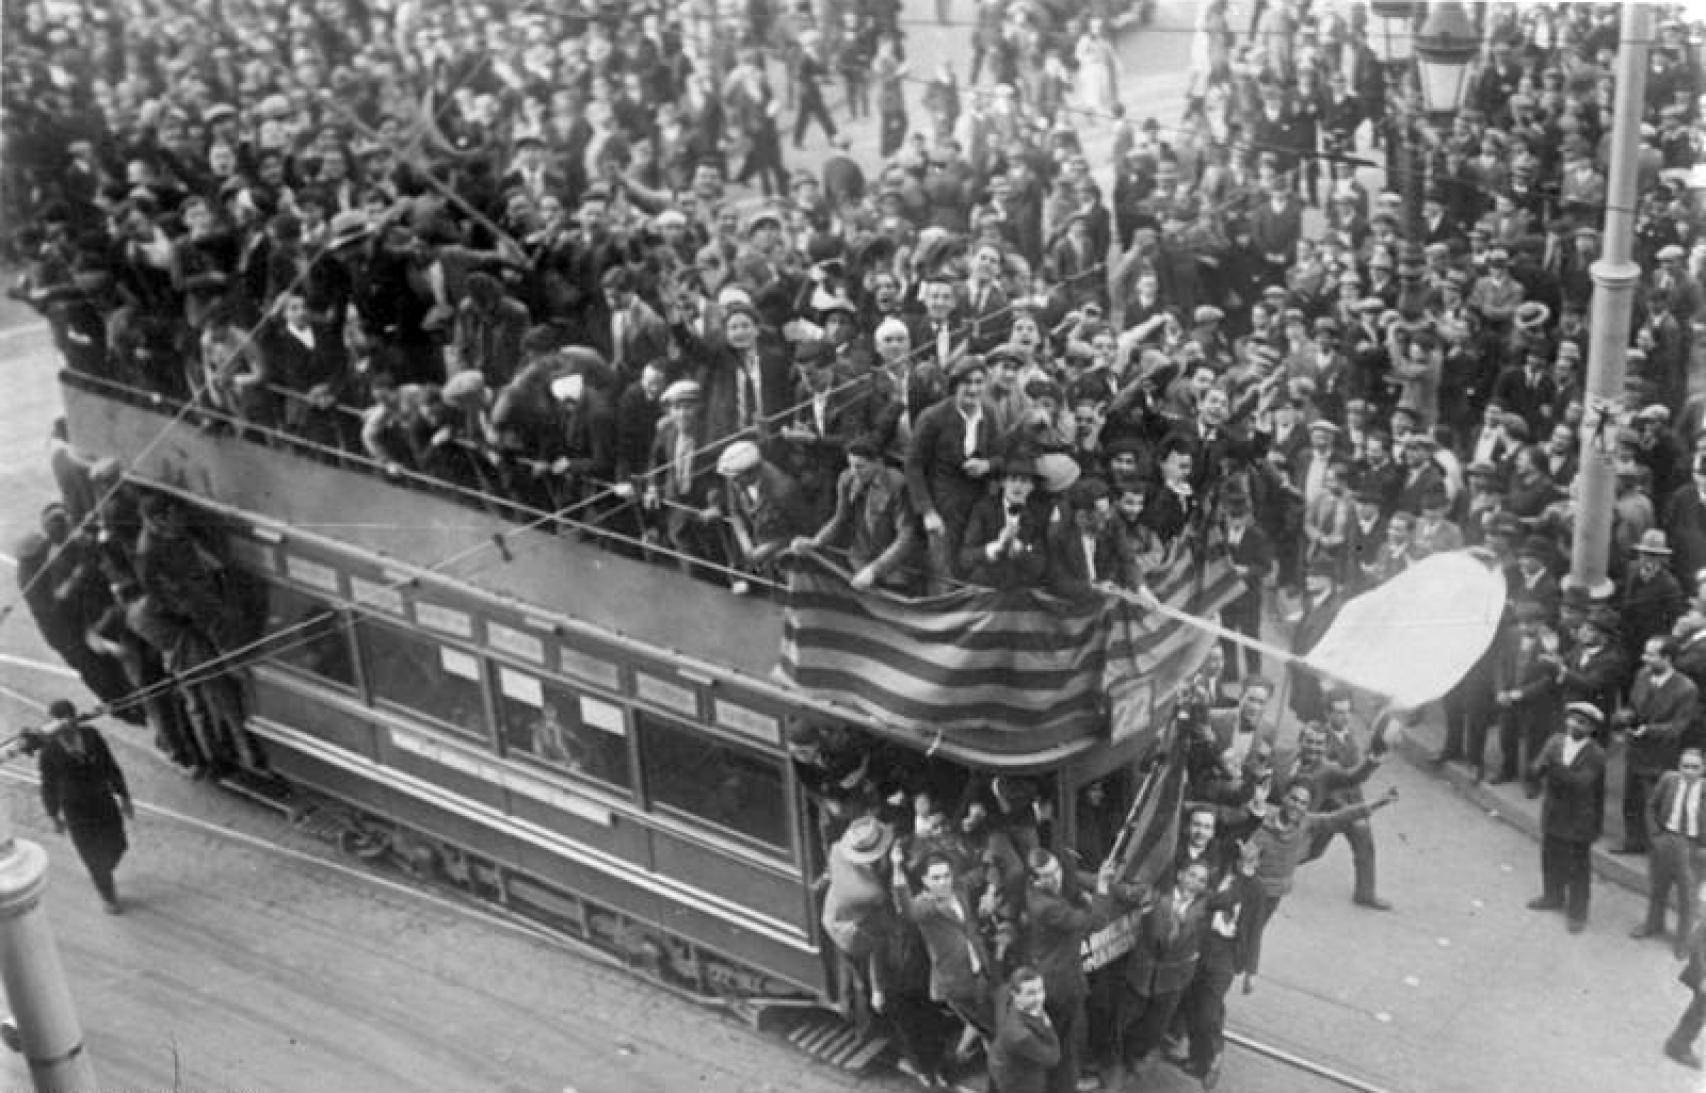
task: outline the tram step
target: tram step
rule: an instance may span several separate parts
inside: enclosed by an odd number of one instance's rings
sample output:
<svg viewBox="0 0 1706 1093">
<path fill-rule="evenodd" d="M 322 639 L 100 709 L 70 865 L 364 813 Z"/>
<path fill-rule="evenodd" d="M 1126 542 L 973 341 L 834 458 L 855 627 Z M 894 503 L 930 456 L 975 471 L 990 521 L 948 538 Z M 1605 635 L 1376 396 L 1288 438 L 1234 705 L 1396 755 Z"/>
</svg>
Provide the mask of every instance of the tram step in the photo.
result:
<svg viewBox="0 0 1706 1093">
<path fill-rule="evenodd" d="M 832 1016 L 826 1014 L 807 1017 L 787 1032 L 788 1039 L 798 1047 L 817 1058 L 839 1068 L 854 1072 L 862 1072 L 877 1063 L 886 1053 L 890 1043 L 887 1037 L 860 1033 L 857 1029 Z"/>
</svg>

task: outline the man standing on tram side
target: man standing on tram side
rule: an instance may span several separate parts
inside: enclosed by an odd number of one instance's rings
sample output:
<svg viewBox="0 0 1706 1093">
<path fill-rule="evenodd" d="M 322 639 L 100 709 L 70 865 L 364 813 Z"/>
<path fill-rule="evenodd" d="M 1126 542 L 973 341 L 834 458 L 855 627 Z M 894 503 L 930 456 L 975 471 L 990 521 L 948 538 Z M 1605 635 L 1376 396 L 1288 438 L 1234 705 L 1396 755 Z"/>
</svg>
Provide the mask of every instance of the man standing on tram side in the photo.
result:
<svg viewBox="0 0 1706 1093">
<path fill-rule="evenodd" d="M 50 725 L 38 761 L 41 798 L 45 812 L 59 833 L 68 833 L 110 915 L 122 912 L 112 875 L 127 849 L 124 820 L 135 816 L 126 780 L 103 737 L 94 728 L 80 723 L 74 704 L 61 698 L 49 706 Z"/>
<path fill-rule="evenodd" d="M 989 1052 L 990 1093 L 1047 1093 L 1050 1072 L 1060 1063 L 1061 1039 L 1052 1025 L 1046 1009 L 1047 996 L 1043 976 L 1030 966 L 1022 966 L 1013 972 L 996 1003 L 999 1025 Z"/>
<path fill-rule="evenodd" d="M 1045 1010 L 1060 1042 L 1060 1060 L 1050 1069 L 1046 1086 L 1048 1093 L 1073 1093 L 1078 1082 L 1080 1051 L 1084 1036 L 1085 1003 L 1090 989 L 1083 967 L 1083 941 L 1112 918 L 1114 908 L 1109 897 L 1113 874 L 1111 865 L 1105 865 L 1098 875 L 1095 897 L 1086 901 L 1080 892 L 1073 899 L 1064 891 L 1065 877 L 1061 861 L 1047 850 L 1033 849 L 1027 858 L 1031 876 L 1024 909 L 1023 953 L 1043 978 L 1046 995 Z"/>
<path fill-rule="evenodd" d="M 995 1031 L 995 1016 L 990 1007 L 996 966 L 980 930 L 980 911 L 954 872 L 953 863 L 945 853 L 934 853 L 926 858 L 923 868 L 923 892 L 913 896 L 907 886 L 904 849 L 897 846 L 890 852 L 896 903 L 921 932 L 930 960 L 930 998 L 947 1008 L 964 1023 L 952 1060 L 960 1063 L 971 1056 L 979 1039 L 987 1043 Z M 883 1000 L 873 998 L 873 1005 L 881 1010 Z M 945 1085 L 941 1074 L 933 1077 Z"/>
<path fill-rule="evenodd" d="M 1243 940 L 1240 932 L 1244 907 L 1253 905 L 1261 893 L 1255 877 L 1260 852 L 1252 841 L 1225 848 L 1232 858 L 1228 868 L 1218 871 L 1211 864 L 1209 918 L 1203 933 L 1197 966 L 1178 1008 L 1189 1039 L 1189 1056 L 1173 1059 L 1211 1091 L 1219 1081 L 1223 1051 L 1227 994 L 1242 967 Z M 1216 821 L 1213 810 L 1201 809 L 1192 812 L 1186 843 L 1179 856 L 1180 870 L 1195 861 L 1225 860 L 1211 849 L 1220 845 L 1215 835 Z M 1192 859 L 1189 847 L 1204 845 Z"/>
</svg>

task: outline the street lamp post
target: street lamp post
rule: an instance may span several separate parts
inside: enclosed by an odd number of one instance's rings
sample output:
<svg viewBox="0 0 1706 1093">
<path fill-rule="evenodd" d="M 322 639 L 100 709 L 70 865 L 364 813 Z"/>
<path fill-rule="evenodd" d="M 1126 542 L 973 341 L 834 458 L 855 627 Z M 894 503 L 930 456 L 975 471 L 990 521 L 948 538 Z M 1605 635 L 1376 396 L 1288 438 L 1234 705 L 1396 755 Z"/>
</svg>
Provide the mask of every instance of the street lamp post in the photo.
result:
<svg viewBox="0 0 1706 1093">
<path fill-rule="evenodd" d="M 1635 207 L 1638 201 L 1637 166 L 1651 27 L 1651 5 L 1640 1 L 1624 5 L 1615 79 L 1614 113 L 1602 257 L 1589 268 L 1593 283 L 1580 464 L 1568 586 L 1583 588 L 1596 600 L 1612 594 L 1608 571 L 1615 493 L 1615 410 L 1622 399 L 1634 298 L 1641 271 L 1633 259 Z"/>
<path fill-rule="evenodd" d="M 1474 27 L 1462 3 L 1449 1 L 1431 4 L 1429 12 L 1415 44 L 1418 80 L 1423 109 L 1436 124 L 1444 124 L 1461 109 L 1470 71 L 1480 47 Z"/>
<path fill-rule="evenodd" d="M 1421 244 L 1426 146 L 1426 136 L 1421 130 L 1422 120 L 1412 108 L 1407 79 L 1413 72 L 1420 114 L 1436 127 L 1443 128 L 1461 107 L 1472 65 L 1479 52 L 1479 40 L 1472 22 L 1461 3 L 1446 1 L 1427 5 L 1427 16 L 1418 33 L 1414 27 L 1419 5 L 1398 0 L 1384 0 L 1370 4 L 1370 44 L 1384 63 L 1390 80 L 1398 85 L 1396 97 L 1400 112 L 1396 120 L 1403 147 L 1393 149 L 1393 159 L 1399 170 L 1404 207 L 1404 235 L 1411 244 Z"/>
<path fill-rule="evenodd" d="M 1410 108 L 1408 79 L 1414 57 L 1415 21 L 1420 6 L 1410 0 L 1371 0 L 1368 6 L 1370 18 L 1368 33 L 1369 46 L 1381 63 L 1387 89 L 1388 109 L 1392 111 L 1388 152 L 1388 183 L 1396 186 L 1402 200 L 1402 234 L 1406 241 L 1419 244 L 1422 231 L 1422 155 L 1416 127 L 1418 123 Z"/>
</svg>

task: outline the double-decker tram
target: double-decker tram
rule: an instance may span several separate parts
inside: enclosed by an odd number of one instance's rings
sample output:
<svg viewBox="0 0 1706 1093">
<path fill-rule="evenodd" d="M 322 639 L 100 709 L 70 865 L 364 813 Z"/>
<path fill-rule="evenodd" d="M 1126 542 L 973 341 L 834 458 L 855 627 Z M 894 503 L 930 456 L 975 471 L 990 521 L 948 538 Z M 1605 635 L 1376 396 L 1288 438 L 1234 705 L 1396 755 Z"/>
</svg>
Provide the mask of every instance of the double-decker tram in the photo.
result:
<svg viewBox="0 0 1706 1093">
<path fill-rule="evenodd" d="M 897 756 L 939 797 L 1005 776 L 1034 788 L 1036 813 L 1056 846 L 1078 846 L 1090 807 L 1117 826 L 1134 791 L 1134 763 L 1153 736 L 1132 718 L 1161 718 L 1167 696 L 1147 692 L 1141 712 L 1112 725 L 1105 709 L 1035 724 L 963 723 L 926 733 L 778 674 L 786 611 L 774 598 L 735 596 L 672 565 L 652 563 L 596 526 L 538 517 L 454 486 L 387 474 L 379 464 L 277 432 L 203 416 L 202 427 L 179 421 L 174 404 L 85 372 L 65 371 L 61 381 L 70 436 L 81 450 L 122 461 L 130 481 L 185 504 L 245 596 L 257 655 L 240 658 L 248 728 L 295 802 L 335 802 L 352 820 L 358 846 L 619 955 L 633 967 L 680 990 L 754 1009 L 836 1003 L 840 988 L 818 921 L 828 818 L 798 742 L 825 729 Z"/>
</svg>

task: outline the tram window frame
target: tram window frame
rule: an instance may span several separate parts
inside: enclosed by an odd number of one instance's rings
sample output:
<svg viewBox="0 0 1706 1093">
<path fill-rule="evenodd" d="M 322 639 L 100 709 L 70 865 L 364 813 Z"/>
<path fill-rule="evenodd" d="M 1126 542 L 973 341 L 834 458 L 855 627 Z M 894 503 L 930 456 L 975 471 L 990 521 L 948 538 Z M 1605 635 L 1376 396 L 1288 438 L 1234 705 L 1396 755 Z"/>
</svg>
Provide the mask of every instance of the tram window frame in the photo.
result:
<svg viewBox="0 0 1706 1093">
<path fill-rule="evenodd" d="M 312 681 L 350 695 L 360 695 L 363 689 L 363 675 L 356 635 L 351 628 L 348 611 L 342 605 L 292 584 L 276 580 L 263 580 L 266 598 L 262 640 L 270 643 L 277 632 L 300 624 L 308 612 L 297 615 L 275 628 L 272 624 L 274 616 L 274 597 L 280 595 L 292 598 L 312 608 L 316 607 L 331 617 L 332 627 L 341 638 L 348 679 L 341 679 L 285 658 L 281 654 L 306 648 L 310 644 L 302 639 L 304 632 L 298 631 L 280 641 L 278 650 L 274 651 L 263 645 L 261 651 L 265 654 L 264 665 L 285 671 L 294 677 Z"/>
<path fill-rule="evenodd" d="M 494 697 L 502 756 L 555 775 L 565 775 L 598 790 L 631 799 L 636 796 L 636 774 L 638 766 L 634 752 L 634 727 L 624 704 L 615 698 L 597 694 L 531 670 L 499 661 L 491 661 Z M 512 739 L 513 711 L 517 706 L 538 712 L 551 702 L 552 691 L 570 708 L 570 716 L 565 717 L 563 709 L 552 708 L 567 738 L 581 736 L 595 740 L 609 738 L 620 742 L 621 780 L 617 781 L 595 772 L 584 765 L 574 765 L 567 759 L 554 759 L 517 745 Z M 622 718 L 622 731 L 617 733 L 586 722 L 583 704 L 589 700 L 601 703 L 616 710 Z M 504 680 L 506 674 L 537 684 L 540 690 L 541 707 L 512 695 Z"/>
<path fill-rule="evenodd" d="M 418 633 L 381 618 L 361 614 L 356 620 L 355 631 L 368 693 L 374 705 L 401 712 L 419 720 L 427 726 L 441 728 L 462 739 L 476 741 L 489 748 L 494 740 L 494 719 L 485 657 L 477 652 L 428 633 Z M 402 701 L 381 690 L 384 682 L 376 660 L 376 648 L 372 638 L 376 633 L 422 647 L 416 651 L 421 655 L 410 663 L 431 663 L 435 671 L 472 688 L 477 700 L 479 728 L 464 725 L 416 705 Z M 442 663 L 446 654 L 472 661 L 476 675 L 473 679 L 443 670 Z"/>
<path fill-rule="evenodd" d="M 631 721 L 639 752 L 639 772 L 645 788 L 647 809 L 681 820 L 707 832 L 730 839 L 792 864 L 796 858 L 795 824 L 789 796 L 789 774 L 783 757 L 679 718 L 634 706 Z M 660 740 L 669 733 L 687 737 L 697 749 L 716 749 L 768 770 L 775 778 L 774 793 L 753 795 L 753 801 L 774 800 L 777 811 L 775 838 L 718 819 L 677 797 L 666 797 L 659 793 L 670 771 L 658 769 L 665 756 L 658 747 Z M 670 768 L 695 772 L 684 784 L 710 781 L 701 776 L 707 769 L 708 753 L 698 762 L 669 764 Z"/>
</svg>

